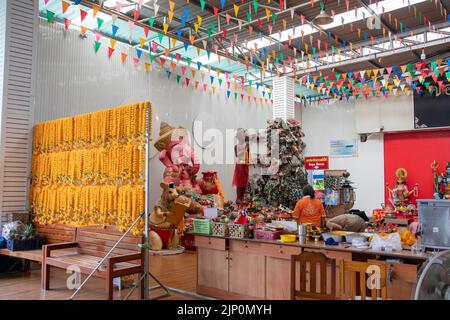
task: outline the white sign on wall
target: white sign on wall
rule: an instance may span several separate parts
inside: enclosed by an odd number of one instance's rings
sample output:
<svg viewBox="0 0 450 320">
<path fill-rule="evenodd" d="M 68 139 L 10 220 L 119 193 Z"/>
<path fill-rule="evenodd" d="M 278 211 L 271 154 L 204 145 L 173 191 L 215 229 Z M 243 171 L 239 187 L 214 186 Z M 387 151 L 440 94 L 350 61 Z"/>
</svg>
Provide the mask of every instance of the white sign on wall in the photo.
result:
<svg viewBox="0 0 450 320">
<path fill-rule="evenodd" d="M 330 141 L 330 157 L 356 157 L 358 156 L 357 149 L 357 139 L 333 139 L 331 140 Z"/>
</svg>

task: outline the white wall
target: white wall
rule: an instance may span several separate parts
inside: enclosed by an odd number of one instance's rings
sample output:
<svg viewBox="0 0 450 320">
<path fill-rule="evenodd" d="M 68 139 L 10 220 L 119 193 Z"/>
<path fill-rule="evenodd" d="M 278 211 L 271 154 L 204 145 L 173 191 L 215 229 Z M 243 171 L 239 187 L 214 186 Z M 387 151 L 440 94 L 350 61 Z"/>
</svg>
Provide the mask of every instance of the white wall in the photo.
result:
<svg viewBox="0 0 450 320">
<path fill-rule="evenodd" d="M 155 60 L 152 65 L 153 70 L 147 75 L 142 64 L 135 68 L 132 62 L 133 53 L 120 43 L 116 43 L 116 51 L 109 61 L 107 54 L 109 40 L 102 39 L 103 44 L 96 55 L 94 51 L 92 38 L 82 40 L 75 29 L 67 33 L 61 25 L 51 24 L 41 20 L 39 30 L 35 121 L 39 122 L 93 111 L 144 100 L 150 100 L 153 105 L 153 137 L 158 137 L 160 121 L 165 121 L 175 126 L 181 125 L 190 130 L 194 119 L 203 120 L 203 125 L 206 129 L 215 127 L 225 134 L 225 129 L 235 129 L 239 127 L 252 128 L 265 128 L 267 119 L 271 117 L 272 109 L 270 105 L 249 104 L 246 99 L 242 102 L 239 96 L 235 102 L 233 93 L 228 101 L 225 94 L 226 82 L 222 83 L 221 89 L 218 88 L 215 95 L 198 90 L 184 87 L 184 78 L 177 84 L 173 75 L 168 81 L 164 71 L 160 71 L 160 65 Z M 235 190 L 231 187 L 234 165 L 202 165 L 201 170 L 217 170 L 226 195 L 230 199 L 235 199 Z M 152 156 L 151 165 L 152 178 L 151 199 L 154 203 L 159 197 L 160 193 L 159 186 L 164 168 L 158 159 L 154 146 L 151 151 Z M 120 55 L 123 50 L 128 50 L 128 62 L 122 66 Z M 141 58 L 148 61 L 145 52 Z M 209 74 L 205 78 L 209 86 Z M 201 76 L 197 74 L 197 80 L 201 81 Z M 233 152 L 232 148 L 227 151 Z"/>
<path fill-rule="evenodd" d="M 330 169 L 346 169 L 351 173 L 350 180 L 354 182 L 354 187 L 357 188 L 356 193 L 356 202 L 354 207 L 365 211 L 370 215 L 373 209 L 379 207 L 384 200 L 384 159 L 383 138 L 381 134 L 376 134 L 370 137 L 365 143 L 360 143 L 358 135 L 356 131 L 355 116 L 355 102 L 336 102 L 338 103 L 328 105 L 324 104 L 305 107 L 301 107 L 300 117 L 306 135 L 304 140 L 307 145 L 305 152 L 305 156 L 312 156 L 329 155 L 330 148 L 329 143 L 330 139 L 351 139 L 356 138 L 358 141 L 358 157 L 346 158 L 330 158 Z"/>
</svg>

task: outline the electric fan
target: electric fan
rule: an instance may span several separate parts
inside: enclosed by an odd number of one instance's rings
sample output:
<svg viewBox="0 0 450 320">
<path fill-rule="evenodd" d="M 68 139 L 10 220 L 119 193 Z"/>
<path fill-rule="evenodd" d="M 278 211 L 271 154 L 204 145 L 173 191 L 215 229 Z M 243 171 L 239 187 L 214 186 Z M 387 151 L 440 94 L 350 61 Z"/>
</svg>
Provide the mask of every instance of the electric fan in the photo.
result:
<svg viewBox="0 0 450 320">
<path fill-rule="evenodd" d="M 422 267 L 419 272 L 418 279 L 414 291 L 414 300 L 450 300 L 450 251 L 443 251 L 430 258 Z"/>
</svg>

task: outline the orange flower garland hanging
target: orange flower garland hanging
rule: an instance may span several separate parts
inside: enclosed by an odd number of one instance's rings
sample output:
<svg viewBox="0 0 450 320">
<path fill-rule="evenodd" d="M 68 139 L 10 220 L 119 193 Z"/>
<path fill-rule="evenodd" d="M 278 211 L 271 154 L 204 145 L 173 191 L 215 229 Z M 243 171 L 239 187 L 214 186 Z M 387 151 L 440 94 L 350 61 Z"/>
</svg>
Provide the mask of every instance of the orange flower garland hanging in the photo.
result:
<svg viewBox="0 0 450 320">
<path fill-rule="evenodd" d="M 148 101 L 112 109 L 36 124 L 34 131 L 32 170 L 32 184 L 30 198 L 34 221 L 42 224 L 61 223 L 78 226 L 95 224 L 114 225 L 124 232 L 144 209 L 145 195 L 145 150 L 147 117 L 149 112 L 151 121 L 151 105 Z M 136 234 L 142 232 L 144 225 L 142 221 L 132 232 Z"/>
</svg>

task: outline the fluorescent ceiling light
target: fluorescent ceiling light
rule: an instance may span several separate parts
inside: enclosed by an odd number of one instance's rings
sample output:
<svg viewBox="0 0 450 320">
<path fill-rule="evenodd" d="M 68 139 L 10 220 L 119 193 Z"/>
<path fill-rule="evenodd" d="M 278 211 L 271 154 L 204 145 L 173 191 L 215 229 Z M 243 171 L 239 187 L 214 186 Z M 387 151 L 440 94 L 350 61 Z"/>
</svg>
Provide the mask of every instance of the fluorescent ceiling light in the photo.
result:
<svg viewBox="0 0 450 320">
<path fill-rule="evenodd" d="M 123 7 L 120 11 L 122 13 L 126 13 L 130 11 L 135 9 L 137 4 L 138 0 L 129 0 L 131 1 L 123 0 L 107 0 L 103 2 L 103 5 L 108 8 L 116 8 L 116 2 L 122 3 Z M 149 2 L 152 0 L 144 0 L 143 3 L 144 4 Z"/>
</svg>

